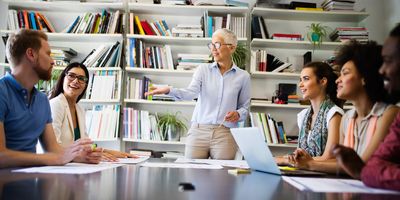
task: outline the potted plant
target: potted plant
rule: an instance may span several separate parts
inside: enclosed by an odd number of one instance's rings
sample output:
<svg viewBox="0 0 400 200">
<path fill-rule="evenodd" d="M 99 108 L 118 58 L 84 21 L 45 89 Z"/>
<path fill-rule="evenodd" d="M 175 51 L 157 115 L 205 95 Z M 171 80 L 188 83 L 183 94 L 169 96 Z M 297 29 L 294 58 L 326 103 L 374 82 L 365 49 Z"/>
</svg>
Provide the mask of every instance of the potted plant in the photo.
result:
<svg viewBox="0 0 400 200">
<path fill-rule="evenodd" d="M 186 125 L 178 118 L 178 116 L 180 112 L 176 112 L 175 114 L 168 113 L 161 116 L 158 120 L 158 121 L 157 125 L 159 129 L 162 136 L 163 140 L 174 141 L 178 141 L 181 139 L 180 138 L 187 129 Z"/>
<path fill-rule="evenodd" d="M 248 50 L 243 43 L 238 43 L 235 51 L 232 55 L 233 62 L 240 68 L 243 69 L 245 69 L 245 67 L 247 59 Z"/>
<path fill-rule="evenodd" d="M 309 27 L 308 25 L 309 31 L 307 34 L 307 37 L 309 41 L 313 44 L 313 48 L 315 49 L 316 45 L 320 46 L 320 44 L 322 44 L 323 39 L 327 34 L 327 28 L 329 27 L 321 25 L 321 23 L 312 23 Z"/>
</svg>

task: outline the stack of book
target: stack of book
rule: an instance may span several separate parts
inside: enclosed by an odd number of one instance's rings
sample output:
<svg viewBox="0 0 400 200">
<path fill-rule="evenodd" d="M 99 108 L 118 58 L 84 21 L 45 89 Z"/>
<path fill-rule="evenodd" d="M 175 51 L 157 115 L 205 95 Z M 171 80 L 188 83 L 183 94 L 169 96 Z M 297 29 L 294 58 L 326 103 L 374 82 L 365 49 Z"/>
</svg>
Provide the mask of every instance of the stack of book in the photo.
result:
<svg viewBox="0 0 400 200">
<path fill-rule="evenodd" d="M 86 125 L 87 131 L 89 138 L 94 139 L 116 139 L 118 136 L 118 127 L 119 121 L 120 105 L 96 105 L 90 110 L 86 111 Z"/>
<path fill-rule="evenodd" d="M 161 87 L 166 87 L 169 85 L 156 84 L 152 83 L 150 79 L 144 75 L 143 79 L 137 79 L 132 77 L 128 77 L 127 80 L 127 87 L 126 98 L 131 99 L 141 99 L 159 101 L 175 101 L 174 97 L 167 95 L 151 95 L 145 96 L 145 93 L 151 91 L 151 88 L 154 87 L 160 88 Z"/>
<path fill-rule="evenodd" d="M 270 54 L 267 54 L 267 50 L 261 49 L 258 50 L 250 52 L 252 53 L 252 62 L 251 66 L 255 66 L 253 67 L 255 68 L 251 69 L 252 71 L 269 72 L 271 72 L 294 71 L 292 70 L 286 70 L 293 64 L 287 63 L 282 61 L 276 57 Z"/>
<path fill-rule="evenodd" d="M 8 19 L 7 21 L 9 30 L 27 29 L 40 30 L 44 31 L 45 32 L 55 32 L 55 30 L 49 20 L 42 14 L 38 12 L 33 12 L 25 10 L 15 11 L 17 10 L 9 10 L 8 13 Z"/>
<path fill-rule="evenodd" d="M 186 5 L 186 0 L 161 0 L 161 4 L 168 5 Z"/>
<path fill-rule="evenodd" d="M 199 37 L 203 37 L 203 30 L 201 29 L 201 25 L 196 25 L 182 24 L 178 24 L 177 26 L 172 28 L 172 35 L 175 37 L 195 37 L 195 38 Z"/>
<path fill-rule="evenodd" d="M 101 101 L 115 99 L 118 97 L 118 90 L 116 86 L 118 85 L 118 73 L 114 71 L 96 71 L 89 77 L 89 81 L 86 96 L 87 99 L 96 100 L 103 100 Z"/>
<path fill-rule="evenodd" d="M 299 104 L 300 103 L 299 96 L 297 95 L 288 95 L 288 103 Z"/>
<path fill-rule="evenodd" d="M 258 38 L 267 39 L 269 38 L 269 34 L 267 30 L 267 26 L 263 17 L 257 16 L 253 16 L 252 23 L 251 21 L 252 34 L 252 38 Z"/>
<path fill-rule="evenodd" d="M 133 14 L 135 13 L 130 13 L 129 19 L 130 29 L 130 34 L 150 35 L 165 36 L 172 36 L 171 30 L 170 30 L 168 25 L 165 20 L 158 20 L 151 22 L 150 22 L 146 20 L 140 20 L 139 16 Z"/>
<path fill-rule="evenodd" d="M 272 36 L 273 39 L 276 40 L 290 40 L 299 41 L 303 41 L 304 39 L 301 34 L 295 34 L 279 33 L 274 33 Z"/>
<path fill-rule="evenodd" d="M 208 11 L 205 11 L 201 19 L 201 22 L 204 33 L 203 37 L 212 37 L 212 34 L 218 29 L 225 28 L 230 30 L 234 32 L 238 38 L 241 38 L 246 37 L 246 18 L 244 17 L 235 17 L 230 15 L 232 14 L 228 14 L 225 16 L 209 16 L 209 15 Z"/>
<path fill-rule="evenodd" d="M 178 64 L 176 68 L 178 70 L 194 70 L 200 65 L 206 63 L 211 63 L 212 61 L 212 57 L 208 54 L 178 54 Z"/>
<path fill-rule="evenodd" d="M 349 11 L 353 11 L 354 9 L 355 0 L 325 0 L 321 5 L 322 8 L 326 11 L 338 11 L 342 10 Z"/>
<path fill-rule="evenodd" d="M 90 67 L 119 67 L 121 64 L 121 59 L 122 45 L 118 40 L 115 44 L 111 45 L 102 45 L 96 49 L 93 49 L 82 62 L 85 66 Z"/>
<path fill-rule="evenodd" d="M 332 41 L 338 41 L 345 42 L 345 41 L 353 39 L 358 41 L 361 42 L 367 42 L 369 39 L 369 34 L 368 30 L 364 27 L 338 27 L 329 36 Z"/>
<path fill-rule="evenodd" d="M 71 59 L 77 55 L 77 52 L 74 50 L 70 48 L 58 47 L 51 47 L 51 53 L 50 55 L 55 62 L 55 66 L 66 66 L 70 63 Z"/>
<path fill-rule="evenodd" d="M 158 119 L 157 113 L 153 114 L 150 114 L 149 111 L 141 110 L 136 110 L 132 108 L 126 107 L 123 112 L 123 120 L 124 134 L 124 138 L 133 139 L 151 140 L 158 141 L 162 141 L 165 139 L 159 130 L 157 125 Z"/>
<path fill-rule="evenodd" d="M 100 13 L 86 13 L 79 16 L 62 32 L 71 33 L 107 33 L 109 34 L 122 33 L 122 27 L 124 15 L 118 10 L 114 13 L 111 13 L 105 10 Z"/>
<path fill-rule="evenodd" d="M 174 70 L 174 65 L 173 61 L 172 52 L 170 45 L 156 46 L 145 46 L 145 43 L 141 40 L 133 38 L 129 38 L 127 45 L 129 48 L 128 64 L 129 62 L 130 67 L 135 68 L 133 67 L 140 68 L 165 69 Z"/>
<path fill-rule="evenodd" d="M 283 122 L 274 120 L 269 113 L 257 113 L 252 112 L 250 115 L 251 123 L 252 127 L 258 127 L 262 132 L 265 137 L 265 141 L 270 144 L 283 144 L 287 143 L 286 133 L 283 124 Z"/>
</svg>

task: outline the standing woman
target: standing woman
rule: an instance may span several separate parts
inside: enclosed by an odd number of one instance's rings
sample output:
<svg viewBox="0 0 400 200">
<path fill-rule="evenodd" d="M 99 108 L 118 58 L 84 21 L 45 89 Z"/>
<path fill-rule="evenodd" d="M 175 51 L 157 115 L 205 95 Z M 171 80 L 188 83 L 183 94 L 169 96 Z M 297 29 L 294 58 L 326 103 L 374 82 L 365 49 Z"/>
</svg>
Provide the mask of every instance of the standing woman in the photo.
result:
<svg viewBox="0 0 400 200">
<path fill-rule="evenodd" d="M 343 101 L 337 98 L 336 83 L 337 76 L 328 64 L 321 62 L 312 62 L 304 66 L 301 72 L 300 77 L 299 87 L 303 95 L 303 99 L 309 100 L 311 102 L 311 106 L 301 111 L 297 116 L 297 121 L 299 129 L 299 138 L 298 147 L 304 150 L 316 160 L 326 160 L 333 157 L 330 150 L 333 146 L 339 142 L 339 129 L 341 117 L 344 113 L 342 109 Z M 277 163 L 281 165 L 287 165 L 288 163 L 287 157 L 276 157 Z"/>
<path fill-rule="evenodd" d="M 191 100 L 198 98 L 192 117 L 192 125 L 188 133 L 185 148 L 185 156 L 189 158 L 200 158 L 225 159 L 234 159 L 237 150 L 237 146 L 229 129 L 237 126 L 237 122 L 245 120 L 247 118 L 250 101 L 250 75 L 245 71 L 236 66 L 232 59 L 232 54 L 235 52 L 237 44 L 237 37 L 233 32 L 227 29 L 220 29 L 215 31 L 212 37 L 212 42 L 208 46 L 214 58 L 215 62 L 211 64 L 202 65 L 198 67 L 189 86 L 185 89 L 169 88 L 171 87 L 156 88 L 145 95 L 162 94 L 168 94 L 175 97 L 176 100 Z"/>
<path fill-rule="evenodd" d="M 337 97 L 353 102 L 354 108 L 346 112 L 341 121 L 340 132 L 340 143 L 355 150 L 365 163 L 371 155 L 383 140 L 388 132 L 389 127 L 399 109 L 396 106 L 385 103 L 387 96 L 384 89 L 383 80 L 382 76 L 378 72 L 379 68 L 382 64 L 381 49 L 382 47 L 371 41 L 365 44 L 361 44 L 355 41 L 352 41 L 341 48 L 336 58 L 336 62 L 341 66 L 341 73 L 336 82 L 338 89 Z M 335 173 L 338 168 L 335 158 L 324 162 L 313 160 L 309 154 L 301 149 L 297 149 L 294 156 L 291 156 L 289 160 L 294 163 L 297 167 L 305 169 Z"/>
<path fill-rule="evenodd" d="M 85 111 L 77 104 L 84 94 L 88 86 L 89 74 L 87 68 L 82 64 L 74 62 L 68 65 L 61 74 L 54 89 L 51 94 L 50 99 L 51 112 L 52 114 L 54 132 L 58 143 L 63 146 L 67 146 L 71 144 L 76 140 L 83 138 L 88 138 L 86 132 Z M 103 159 L 106 160 L 112 161 L 119 157 L 121 158 L 126 157 L 134 157 L 133 155 L 113 150 L 104 149 L 103 155 Z"/>
</svg>

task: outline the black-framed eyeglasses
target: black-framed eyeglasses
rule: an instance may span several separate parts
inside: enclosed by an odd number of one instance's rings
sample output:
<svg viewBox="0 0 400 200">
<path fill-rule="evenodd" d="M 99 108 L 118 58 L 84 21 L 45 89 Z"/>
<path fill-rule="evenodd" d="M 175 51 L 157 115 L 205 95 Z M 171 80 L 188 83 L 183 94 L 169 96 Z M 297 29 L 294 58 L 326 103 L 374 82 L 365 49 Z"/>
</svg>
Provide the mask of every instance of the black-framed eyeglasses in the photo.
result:
<svg viewBox="0 0 400 200">
<path fill-rule="evenodd" d="M 78 82 L 82 84 L 87 83 L 88 79 L 87 77 L 79 75 L 76 74 L 71 72 L 68 72 L 65 74 L 68 80 L 71 81 L 75 81 L 73 80 L 78 79 Z"/>
<path fill-rule="evenodd" d="M 222 44 L 219 42 L 211 43 L 213 42 L 207 44 L 207 45 L 210 50 L 214 49 L 212 48 L 219 49 L 220 49 L 222 45 L 233 45 L 231 44 Z"/>
</svg>

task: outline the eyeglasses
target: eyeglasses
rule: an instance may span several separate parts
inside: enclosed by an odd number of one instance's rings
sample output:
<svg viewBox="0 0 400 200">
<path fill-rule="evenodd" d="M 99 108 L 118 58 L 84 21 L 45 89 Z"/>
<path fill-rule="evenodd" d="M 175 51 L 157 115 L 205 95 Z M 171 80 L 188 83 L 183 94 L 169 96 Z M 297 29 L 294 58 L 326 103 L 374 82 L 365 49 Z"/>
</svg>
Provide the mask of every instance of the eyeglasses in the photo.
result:
<svg viewBox="0 0 400 200">
<path fill-rule="evenodd" d="M 214 49 L 212 48 L 219 49 L 220 49 L 222 45 L 233 45 L 231 44 L 222 44 L 218 42 L 214 42 L 216 43 L 208 43 L 207 45 L 210 50 Z"/>
<path fill-rule="evenodd" d="M 87 83 L 88 79 L 88 78 L 84 76 L 78 75 L 74 73 L 68 72 L 70 73 L 66 73 L 66 76 L 69 81 L 75 81 L 73 80 L 78 79 L 78 82 L 82 84 Z"/>
</svg>

